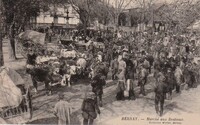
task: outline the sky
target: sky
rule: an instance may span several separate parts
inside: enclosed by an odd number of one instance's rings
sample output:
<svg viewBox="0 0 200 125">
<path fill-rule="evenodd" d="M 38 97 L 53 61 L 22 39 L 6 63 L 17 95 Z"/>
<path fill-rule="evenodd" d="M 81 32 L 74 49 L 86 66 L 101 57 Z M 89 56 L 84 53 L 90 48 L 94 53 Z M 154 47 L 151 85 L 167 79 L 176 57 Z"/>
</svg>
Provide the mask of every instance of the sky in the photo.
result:
<svg viewBox="0 0 200 125">
<path fill-rule="evenodd" d="M 136 3 L 137 0 L 132 0 L 133 2 L 130 3 L 126 8 L 126 9 L 136 7 L 137 5 L 137 1 Z M 166 3 L 164 2 L 169 3 L 173 1 L 174 0 L 152 0 L 156 3 Z M 116 5 L 114 4 L 118 1 L 122 1 L 120 0 L 104 0 L 106 1 L 110 1 L 110 3 L 114 6 Z M 126 0 L 125 0 L 126 4 L 125 5 L 131 0 Z M 141 0 L 139 0 L 139 1 L 143 1 Z"/>
</svg>

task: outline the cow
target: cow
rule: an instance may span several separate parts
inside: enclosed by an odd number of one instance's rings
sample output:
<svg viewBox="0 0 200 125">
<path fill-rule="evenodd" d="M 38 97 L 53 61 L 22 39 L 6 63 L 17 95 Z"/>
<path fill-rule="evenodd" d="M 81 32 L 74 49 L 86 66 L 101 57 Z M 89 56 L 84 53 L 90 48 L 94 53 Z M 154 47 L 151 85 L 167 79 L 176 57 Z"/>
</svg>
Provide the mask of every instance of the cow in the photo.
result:
<svg viewBox="0 0 200 125">
<path fill-rule="evenodd" d="M 60 54 L 60 56 L 66 58 L 70 58 L 75 59 L 77 56 L 77 52 L 74 50 L 69 51 L 68 49 L 61 49 Z"/>
<path fill-rule="evenodd" d="M 65 86 L 68 82 L 68 87 L 72 86 L 71 85 L 71 80 L 72 76 L 76 75 L 77 74 L 77 70 L 78 70 L 76 65 L 76 61 L 72 60 L 66 60 L 63 58 L 61 58 L 60 61 L 61 64 L 59 70 L 59 74 L 63 76 L 61 83 L 62 86 Z"/>
<path fill-rule="evenodd" d="M 83 76 L 84 76 L 87 64 L 87 62 L 85 58 L 79 58 L 76 63 L 77 67 L 80 68 L 81 74 Z"/>
<path fill-rule="evenodd" d="M 101 42 L 93 42 L 94 47 L 97 48 L 101 49 L 105 49 L 105 44 Z"/>
<path fill-rule="evenodd" d="M 47 66 L 38 66 L 34 67 L 28 71 L 31 76 L 33 84 L 34 84 L 37 90 L 37 82 L 43 82 L 45 84 L 46 94 L 48 95 L 52 93 L 51 85 L 54 83 L 60 82 L 61 78 L 61 76 L 57 74 L 54 73 L 54 69 L 50 66 L 46 65 Z"/>
<path fill-rule="evenodd" d="M 87 62 L 84 58 L 80 58 L 77 60 L 67 60 L 63 59 L 59 60 L 61 61 L 61 64 L 59 74 L 63 76 L 61 84 L 63 86 L 65 86 L 67 83 L 69 88 L 70 86 L 71 88 L 71 84 L 72 80 L 75 80 L 76 82 L 77 78 L 83 78 L 85 71 Z"/>
</svg>

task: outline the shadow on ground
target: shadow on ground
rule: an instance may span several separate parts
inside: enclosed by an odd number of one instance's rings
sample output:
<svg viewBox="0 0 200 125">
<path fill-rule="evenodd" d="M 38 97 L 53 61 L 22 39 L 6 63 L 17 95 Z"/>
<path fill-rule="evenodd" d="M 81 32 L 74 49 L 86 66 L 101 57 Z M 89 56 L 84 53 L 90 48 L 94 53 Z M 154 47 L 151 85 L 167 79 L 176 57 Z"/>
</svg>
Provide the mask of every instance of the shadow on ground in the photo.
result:
<svg viewBox="0 0 200 125">
<path fill-rule="evenodd" d="M 58 119 L 55 117 L 50 117 L 48 118 L 44 118 L 32 121 L 27 123 L 28 124 L 57 124 L 58 123 Z M 72 113 L 71 116 L 71 124 L 73 124 L 80 125 L 81 123 L 77 118 L 77 116 L 81 113 L 79 112 L 74 112 L 76 113 Z"/>
</svg>

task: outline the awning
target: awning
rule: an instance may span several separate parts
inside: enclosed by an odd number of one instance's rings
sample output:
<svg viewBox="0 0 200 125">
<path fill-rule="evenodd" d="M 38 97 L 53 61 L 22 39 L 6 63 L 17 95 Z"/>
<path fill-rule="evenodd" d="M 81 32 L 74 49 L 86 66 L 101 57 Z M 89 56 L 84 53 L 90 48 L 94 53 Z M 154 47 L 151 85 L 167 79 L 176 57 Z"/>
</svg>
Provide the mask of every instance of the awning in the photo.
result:
<svg viewBox="0 0 200 125">
<path fill-rule="evenodd" d="M 36 43 L 43 44 L 41 45 L 45 44 L 45 40 L 46 34 L 44 33 L 37 32 L 32 30 L 28 30 L 19 34 L 19 38 L 23 40 L 28 40 L 33 42 Z"/>
</svg>

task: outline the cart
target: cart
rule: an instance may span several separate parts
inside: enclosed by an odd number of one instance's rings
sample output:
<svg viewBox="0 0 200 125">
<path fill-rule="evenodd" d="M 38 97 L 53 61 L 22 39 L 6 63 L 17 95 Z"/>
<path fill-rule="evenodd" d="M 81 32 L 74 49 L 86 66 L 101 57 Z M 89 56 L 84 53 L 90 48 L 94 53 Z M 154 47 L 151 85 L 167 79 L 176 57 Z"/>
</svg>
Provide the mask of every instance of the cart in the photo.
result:
<svg viewBox="0 0 200 125">
<path fill-rule="evenodd" d="M 18 104 L 14 105 L 10 103 L 12 101 L 12 102 L 16 100 L 6 100 L 8 101 L 8 104 L 6 101 L 2 101 L 3 99 L 0 100 L 4 103 L 3 107 L 1 104 L 0 113 L 0 117 L 4 119 L 7 122 L 11 124 L 20 124 L 28 122 L 32 117 L 32 102 L 31 97 L 30 90 L 29 86 L 27 86 L 26 87 L 25 82 L 22 82 L 23 80 L 17 72 L 11 69 L 1 67 L 0 70 L 0 81 L 2 86 L 6 86 L 6 84 L 9 84 L 10 86 L 10 90 L 17 91 L 15 90 L 19 91 L 16 93 L 19 95 L 18 97 L 20 98 Z M 13 99 L 9 96 L 13 94 L 3 94 L 7 92 L 9 93 L 13 93 L 10 91 L 5 87 L 1 87 L 1 96 L 5 95 L 5 96 L 9 95 L 7 99 L 11 99 Z M 12 81 L 8 81 L 6 78 L 6 77 L 10 79 Z M 3 76 L 2 73 L 2 72 L 4 72 Z M 7 83 L 4 82 L 7 81 Z M 14 97 L 16 96 L 17 97 L 15 94 Z M 5 88 L 4 90 L 2 89 Z M 20 91 L 20 94 L 18 94 L 19 93 Z M 5 78 L 3 78 L 4 76 Z M 12 85 L 12 89 L 11 87 Z M 5 71 L 2 71 L 3 70 Z"/>
<path fill-rule="evenodd" d="M 46 34 L 44 33 L 40 33 L 35 31 L 29 30 L 26 31 L 21 33 L 20 33 L 16 39 L 17 43 L 16 47 L 17 47 L 18 52 L 21 53 L 22 56 L 26 58 L 27 56 L 27 54 L 30 48 L 31 48 L 31 49 L 34 53 L 38 53 L 39 52 L 46 47 Z"/>
</svg>

